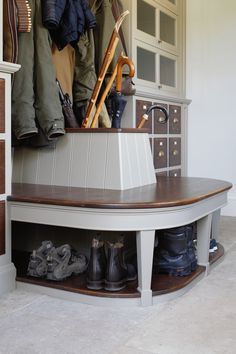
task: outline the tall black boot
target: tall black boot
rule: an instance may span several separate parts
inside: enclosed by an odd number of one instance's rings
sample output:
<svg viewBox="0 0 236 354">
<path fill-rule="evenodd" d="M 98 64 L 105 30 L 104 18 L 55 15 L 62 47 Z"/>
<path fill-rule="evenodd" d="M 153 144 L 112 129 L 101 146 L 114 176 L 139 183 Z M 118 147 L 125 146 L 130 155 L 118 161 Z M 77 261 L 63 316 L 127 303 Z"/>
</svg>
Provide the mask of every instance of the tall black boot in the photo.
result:
<svg viewBox="0 0 236 354">
<path fill-rule="evenodd" d="M 191 272 L 191 260 L 188 253 L 188 247 L 187 238 L 186 227 L 180 227 L 176 228 L 163 230 L 158 234 L 158 246 L 154 253 L 154 271 L 161 273 L 167 273 L 174 276 L 180 276 L 189 275 Z"/>
<path fill-rule="evenodd" d="M 127 279 L 127 267 L 125 266 L 123 250 L 124 250 L 124 244 L 120 242 L 112 243 L 108 242 L 108 253 L 107 266 L 105 282 L 105 290 L 112 291 L 118 291 L 124 288 L 125 288 Z"/>
<path fill-rule="evenodd" d="M 104 287 L 105 277 L 106 267 L 107 263 L 104 245 L 104 242 L 98 240 L 98 239 L 94 238 L 92 241 L 92 245 L 90 251 L 90 258 L 88 266 L 87 281 L 87 288 L 91 289 L 96 290 L 102 289 Z"/>
</svg>

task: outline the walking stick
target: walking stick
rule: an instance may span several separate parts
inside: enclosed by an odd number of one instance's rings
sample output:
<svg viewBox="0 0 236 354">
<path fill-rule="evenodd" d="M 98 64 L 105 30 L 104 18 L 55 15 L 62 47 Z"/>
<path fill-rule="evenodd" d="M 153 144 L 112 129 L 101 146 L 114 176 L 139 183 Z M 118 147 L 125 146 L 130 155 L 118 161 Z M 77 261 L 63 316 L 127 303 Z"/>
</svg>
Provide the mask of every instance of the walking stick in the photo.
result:
<svg viewBox="0 0 236 354">
<path fill-rule="evenodd" d="M 93 120 L 91 124 L 91 128 L 95 127 L 104 102 L 108 94 L 113 82 L 115 79 L 115 77 L 117 77 L 116 82 L 116 90 L 117 92 L 121 92 L 122 86 L 122 69 L 124 65 L 128 65 L 129 67 L 129 76 L 133 78 L 135 71 L 133 62 L 128 58 L 128 57 L 121 54 L 118 59 L 116 65 L 110 78 L 105 89 L 97 106 L 96 112 L 93 118 Z"/>
<path fill-rule="evenodd" d="M 129 11 L 127 10 L 121 14 L 116 23 L 109 42 L 102 64 L 97 81 L 94 88 L 85 116 L 82 122 L 82 128 L 88 128 L 88 123 L 91 115 L 95 106 L 105 75 L 112 60 L 114 56 L 116 47 L 117 47 L 119 41 L 119 37 L 118 32 L 121 25 L 124 19 L 129 13 Z"/>
</svg>

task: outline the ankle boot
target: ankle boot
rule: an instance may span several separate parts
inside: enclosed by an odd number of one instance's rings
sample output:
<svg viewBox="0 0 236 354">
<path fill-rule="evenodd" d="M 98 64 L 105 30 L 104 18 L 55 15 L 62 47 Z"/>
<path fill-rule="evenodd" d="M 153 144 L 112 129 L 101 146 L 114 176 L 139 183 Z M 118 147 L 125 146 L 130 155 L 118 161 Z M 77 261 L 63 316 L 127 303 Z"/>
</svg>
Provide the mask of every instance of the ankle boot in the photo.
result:
<svg viewBox="0 0 236 354">
<path fill-rule="evenodd" d="M 112 291 L 118 291 L 124 288 L 125 288 L 127 279 L 127 267 L 125 266 L 123 250 L 124 250 L 124 244 L 120 242 L 114 243 L 112 243 L 108 242 L 108 256 L 106 273 L 105 284 L 105 290 Z"/>
<path fill-rule="evenodd" d="M 185 227 L 179 227 L 177 228 L 169 229 L 161 231 L 158 236 L 158 246 L 154 254 L 154 271 L 161 273 L 167 273 L 174 276 L 180 276 L 189 275 L 191 272 L 191 260 L 188 253 L 187 235 Z"/>
<path fill-rule="evenodd" d="M 104 243 L 95 238 L 92 241 L 92 245 L 90 251 L 90 258 L 88 266 L 87 281 L 87 288 L 94 290 L 98 290 L 103 288 L 104 286 L 105 279 L 106 265 L 107 264 Z"/>
</svg>

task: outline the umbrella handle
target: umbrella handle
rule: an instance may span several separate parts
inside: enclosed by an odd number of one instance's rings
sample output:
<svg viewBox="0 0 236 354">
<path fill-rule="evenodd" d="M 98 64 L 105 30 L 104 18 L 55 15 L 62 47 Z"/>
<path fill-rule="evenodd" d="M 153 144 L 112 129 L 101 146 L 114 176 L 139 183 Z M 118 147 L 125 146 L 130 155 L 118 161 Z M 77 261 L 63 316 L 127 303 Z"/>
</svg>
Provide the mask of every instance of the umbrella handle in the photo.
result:
<svg viewBox="0 0 236 354">
<path fill-rule="evenodd" d="M 168 118 L 168 113 L 165 107 L 157 105 L 158 104 L 153 104 L 152 106 L 148 108 L 141 118 L 137 126 L 137 128 L 142 128 L 145 123 L 148 119 L 149 114 L 153 109 L 157 109 L 161 110 L 164 114 L 165 115 L 165 119 L 161 122 L 162 124 L 167 122 Z"/>
<path fill-rule="evenodd" d="M 122 80 L 123 76 L 122 73 L 123 67 L 124 65 L 128 65 L 129 69 L 129 77 L 133 77 L 135 73 L 135 68 L 133 63 L 131 59 L 130 59 L 126 56 L 121 56 L 118 61 L 117 71 L 116 86 L 116 90 L 117 92 L 121 92 L 122 88 Z"/>
<path fill-rule="evenodd" d="M 96 111 L 94 116 L 90 127 L 93 128 L 95 127 L 104 102 L 108 94 L 113 82 L 114 81 L 116 76 L 118 77 L 118 69 L 120 70 L 119 75 L 121 75 L 120 78 L 120 82 L 122 86 L 122 67 L 126 64 L 130 67 L 130 72 L 131 78 L 134 74 L 134 65 L 131 60 L 127 57 L 121 54 L 118 59 L 116 65 L 110 78 L 104 91 L 98 104 L 97 105 Z M 116 91 L 117 89 L 117 81 L 116 83 Z"/>
</svg>

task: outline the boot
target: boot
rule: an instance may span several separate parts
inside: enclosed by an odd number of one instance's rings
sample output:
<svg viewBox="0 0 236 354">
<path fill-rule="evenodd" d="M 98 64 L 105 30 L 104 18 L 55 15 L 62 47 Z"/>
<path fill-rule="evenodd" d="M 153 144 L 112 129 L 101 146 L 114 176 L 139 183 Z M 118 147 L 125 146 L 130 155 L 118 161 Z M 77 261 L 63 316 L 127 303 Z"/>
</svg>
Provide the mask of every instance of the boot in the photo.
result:
<svg viewBox="0 0 236 354">
<path fill-rule="evenodd" d="M 112 243 L 108 242 L 108 256 L 106 273 L 105 284 L 105 290 L 112 291 L 118 291 L 124 288 L 125 288 L 127 279 L 127 267 L 125 267 L 124 256 L 123 252 L 124 248 L 124 244 L 120 242 Z"/>
<path fill-rule="evenodd" d="M 164 230 L 159 233 L 158 240 L 159 241 L 158 246 L 154 254 L 154 270 L 160 273 L 167 273 L 174 276 L 180 276 L 189 275 L 191 272 L 191 260 L 189 256 L 188 249 L 186 226 L 176 228 Z"/>
<path fill-rule="evenodd" d="M 87 288 L 94 290 L 99 290 L 103 288 L 104 287 L 105 279 L 106 266 L 107 264 L 105 250 L 104 246 L 104 242 L 98 240 L 98 239 L 94 238 L 92 241 L 92 245 L 90 251 L 90 257 L 88 266 L 87 279 Z"/>
<path fill-rule="evenodd" d="M 193 223 L 186 226 L 187 239 L 188 255 L 191 261 L 191 271 L 195 271 L 197 268 L 197 264 L 196 249 L 194 244 L 194 240 L 196 236 L 196 225 L 197 224 Z"/>
<path fill-rule="evenodd" d="M 48 268 L 47 275 L 47 279 L 52 280 L 58 281 L 63 280 L 69 277 L 73 274 L 79 274 L 84 272 L 87 268 L 87 260 L 85 256 L 76 252 L 75 250 L 72 250 L 70 245 L 66 244 L 57 248 L 53 247 L 50 252 L 47 258 Z"/>
<path fill-rule="evenodd" d="M 43 241 L 41 245 L 37 250 L 33 250 L 32 254 L 30 256 L 30 260 L 28 265 L 27 274 L 27 275 L 35 277 L 39 277 L 41 278 L 46 276 L 48 267 L 47 263 L 47 259 L 48 255 L 53 247 L 53 245 L 51 241 Z"/>
</svg>

